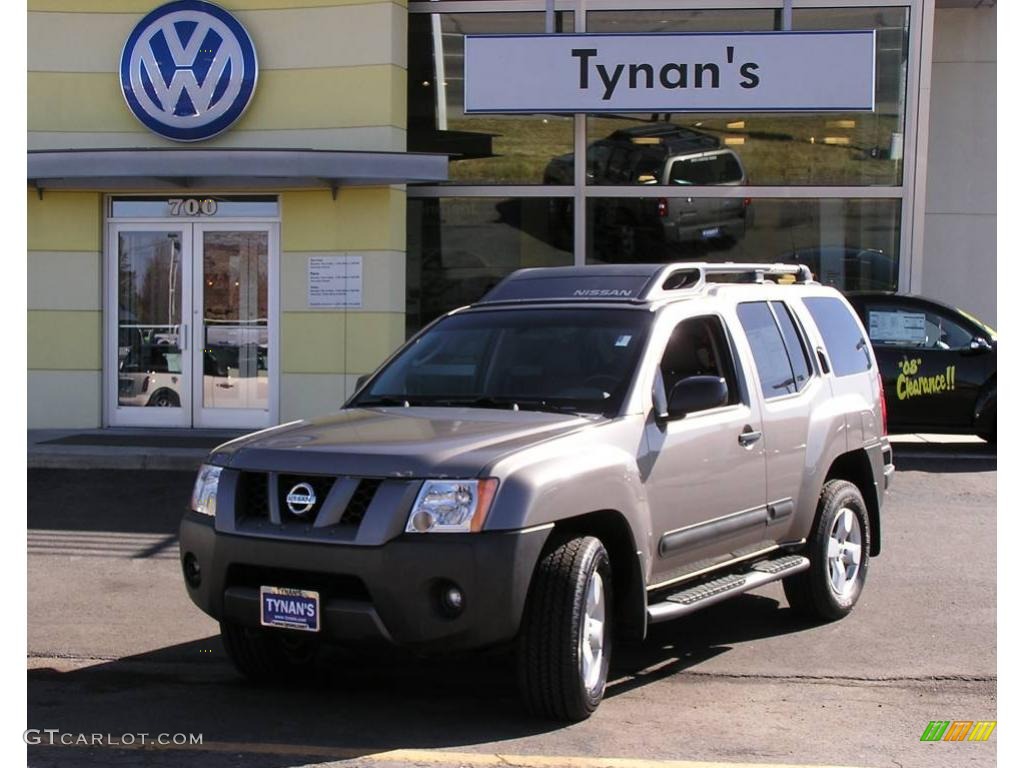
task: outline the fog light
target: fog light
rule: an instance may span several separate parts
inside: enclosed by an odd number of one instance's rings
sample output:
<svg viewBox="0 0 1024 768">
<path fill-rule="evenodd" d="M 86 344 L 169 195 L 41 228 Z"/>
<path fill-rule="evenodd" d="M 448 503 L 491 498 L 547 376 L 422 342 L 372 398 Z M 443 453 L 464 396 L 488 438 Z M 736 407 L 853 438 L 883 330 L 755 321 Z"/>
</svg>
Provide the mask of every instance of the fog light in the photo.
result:
<svg viewBox="0 0 1024 768">
<path fill-rule="evenodd" d="M 189 586 L 193 588 L 198 588 L 201 583 L 201 570 L 197 559 L 193 553 L 187 553 L 184 558 L 183 563 L 184 578 Z"/>
<path fill-rule="evenodd" d="M 441 607 L 444 614 L 452 618 L 457 616 L 463 611 L 465 599 L 463 594 L 459 588 L 452 583 L 443 587 L 441 593 Z"/>
</svg>

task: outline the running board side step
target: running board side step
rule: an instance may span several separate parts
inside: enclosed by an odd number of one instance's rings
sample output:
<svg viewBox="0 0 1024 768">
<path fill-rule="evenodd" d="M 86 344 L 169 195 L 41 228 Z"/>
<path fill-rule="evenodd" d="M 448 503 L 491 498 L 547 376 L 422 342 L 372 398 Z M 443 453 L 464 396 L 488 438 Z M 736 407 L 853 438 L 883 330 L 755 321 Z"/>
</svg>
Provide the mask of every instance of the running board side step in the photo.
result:
<svg viewBox="0 0 1024 768">
<path fill-rule="evenodd" d="M 790 555 L 779 558 L 761 561 L 753 565 L 750 570 L 743 573 L 727 575 L 669 595 L 663 601 L 649 605 L 647 611 L 649 623 L 657 623 L 682 617 L 763 585 L 803 571 L 810 567 L 810 561 L 805 557 L 798 555 Z"/>
</svg>

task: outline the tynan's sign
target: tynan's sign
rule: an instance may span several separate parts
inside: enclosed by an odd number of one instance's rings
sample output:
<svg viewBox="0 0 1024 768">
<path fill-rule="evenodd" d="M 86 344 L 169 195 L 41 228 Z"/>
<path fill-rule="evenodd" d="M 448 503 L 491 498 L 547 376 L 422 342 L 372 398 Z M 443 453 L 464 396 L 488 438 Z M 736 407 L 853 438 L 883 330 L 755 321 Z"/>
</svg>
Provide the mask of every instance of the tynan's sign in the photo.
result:
<svg viewBox="0 0 1024 768">
<path fill-rule="evenodd" d="M 120 77 L 124 98 L 135 117 L 154 133 L 178 141 L 199 141 L 216 135 L 231 126 L 245 111 L 254 93 L 257 77 L 257 57 L 251 38 L 239 22 L 224 9 L 202 0 L 176 0 L 151 11 L 136 26 L 128 37 L 121 56 Z"/>
<path fill-rule="evenodd" d="M 465 113 L 682 112 L 869 111 L 874 109 L 875 61 L 875 35 L 873 31 L 793 32 L 689 34 L 646 34 L 468 35 L 465 40 Z"/>
</svg>

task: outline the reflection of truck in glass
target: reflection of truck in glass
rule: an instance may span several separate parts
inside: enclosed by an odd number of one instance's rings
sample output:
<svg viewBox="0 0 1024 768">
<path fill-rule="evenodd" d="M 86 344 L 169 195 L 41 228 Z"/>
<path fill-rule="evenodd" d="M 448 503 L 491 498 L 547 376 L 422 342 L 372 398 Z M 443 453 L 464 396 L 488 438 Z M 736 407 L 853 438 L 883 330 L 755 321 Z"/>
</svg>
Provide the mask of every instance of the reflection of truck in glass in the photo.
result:
<svg viewBox="0 0 1024 768">
<path fill-rule="evenodd" d="M 739 156 L 723 146 L 717 137 L 668 123 L 652 123 L 616 130 L 607 137 L 591 143 L 587 150 L 587 182 L 594 185 L 639 185 L 679 187 L 694 186 L 745 185 L 749 182 Z M 653 194 L 648 198 L 600 198 L 592 201 L 596 234 L 617 249 L 619 258 L 629 258 L 631 253 L 652 242 L 691 243 L 726 238 L 738 241 L 752 223 L 749 198 L 672 197 Z M 574 156 L 570 153 L 553 159 L 545 171 L 545 184 L 572 184 Z"/>
</svg>

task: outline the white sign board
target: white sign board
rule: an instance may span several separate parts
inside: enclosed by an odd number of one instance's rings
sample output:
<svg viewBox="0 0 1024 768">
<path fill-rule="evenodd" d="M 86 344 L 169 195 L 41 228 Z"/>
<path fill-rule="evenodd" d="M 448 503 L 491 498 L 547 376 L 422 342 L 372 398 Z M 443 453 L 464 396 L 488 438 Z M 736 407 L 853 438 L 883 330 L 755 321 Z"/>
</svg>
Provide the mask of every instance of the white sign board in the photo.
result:
<svg viewBox="0 0 1024 768">
<path fill-rule="evenodd" d="M 874 109 L 875 63 L 875 31 L 687 34 L 631 34 L 467 35 L 465 39 L 465 113 L 681 112 L 870 111 Z"/>
<path fill-rule="evenodd" d="M 313 308 L 359 308 L 362 304 L 362 256 L 308 256 L 308 307 Z"/>
<path fill-rule="evenodd" d="M 922 344 L 926 342 L 927 336 L 925 314 L 897 311 L 869 311 L 869 336 L 872 341 Z"/>
</svg>

